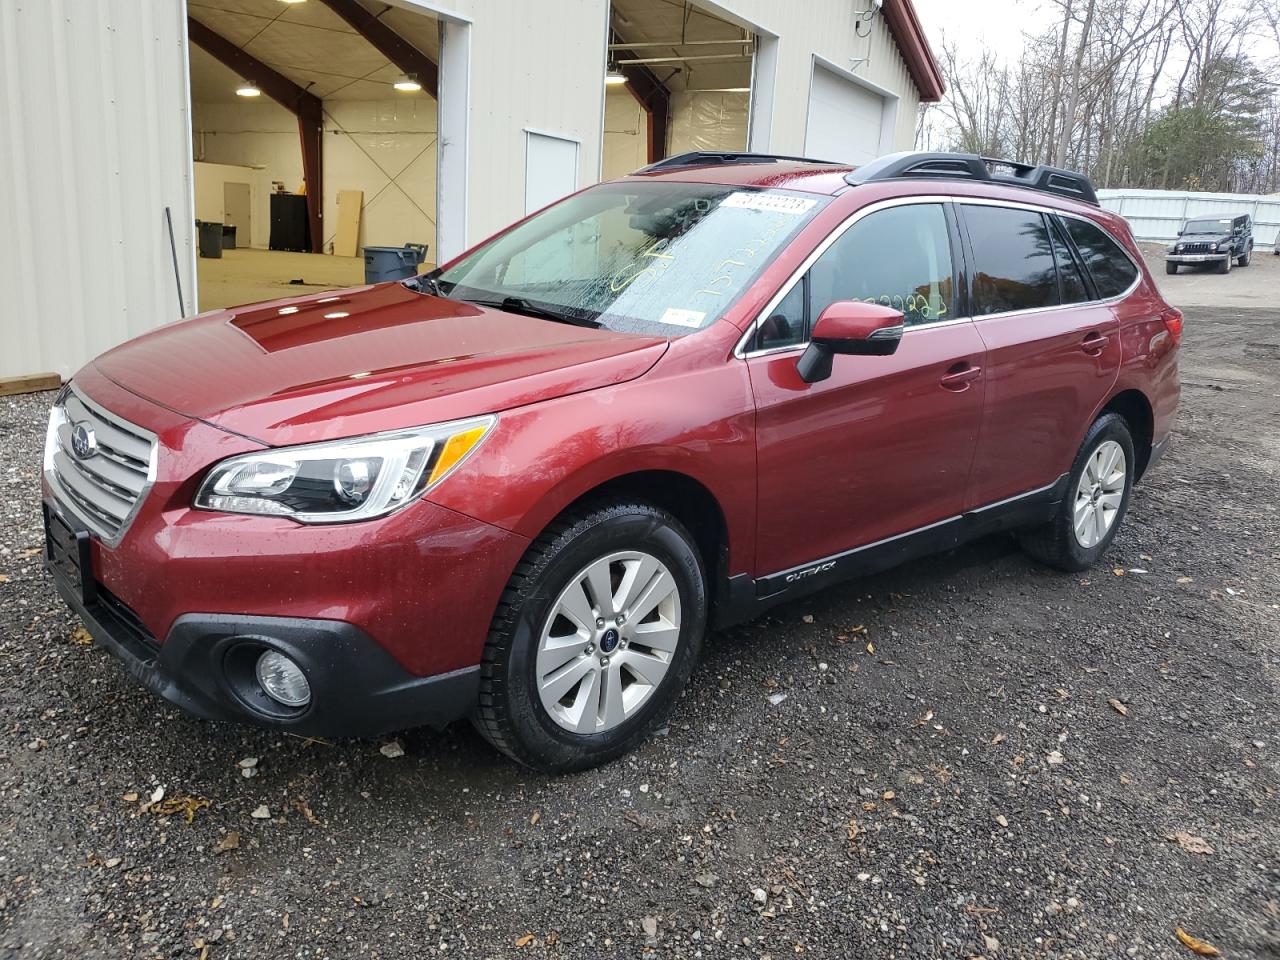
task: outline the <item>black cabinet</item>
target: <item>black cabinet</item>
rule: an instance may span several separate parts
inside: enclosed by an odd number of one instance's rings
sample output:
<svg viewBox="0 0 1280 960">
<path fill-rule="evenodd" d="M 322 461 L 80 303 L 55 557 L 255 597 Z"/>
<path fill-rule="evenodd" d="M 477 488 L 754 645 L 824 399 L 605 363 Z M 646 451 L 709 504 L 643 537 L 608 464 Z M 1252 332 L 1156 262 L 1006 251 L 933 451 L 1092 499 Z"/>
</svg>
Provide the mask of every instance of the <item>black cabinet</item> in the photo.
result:
<svg viewBox="0 0 1280 960">
<path fill-rule="evenodd" d="M 306 195 L 283 193 L 272 193 L 270 199 L 270 227 L 269 248 L 275 250 L 310 252 L 311 248 Z"/>
</svg>

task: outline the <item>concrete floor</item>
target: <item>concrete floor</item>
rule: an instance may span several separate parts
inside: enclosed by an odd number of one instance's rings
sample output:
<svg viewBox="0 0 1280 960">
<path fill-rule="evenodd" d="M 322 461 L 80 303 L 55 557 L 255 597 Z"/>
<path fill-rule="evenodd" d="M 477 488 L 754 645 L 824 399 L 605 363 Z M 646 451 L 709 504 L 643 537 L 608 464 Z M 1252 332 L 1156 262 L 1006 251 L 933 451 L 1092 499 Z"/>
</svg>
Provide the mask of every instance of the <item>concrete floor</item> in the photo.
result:
<svg viewBox="0 0 1280 960">
<path fill-rule="evenodd" d="M 243 248 L 224 250 L 221 259 L 197 258 L 198 304 L 200 311 L 359 285 L 364 281 L 364 262 L 362 257 L 348 257 Z"/>
</svg>

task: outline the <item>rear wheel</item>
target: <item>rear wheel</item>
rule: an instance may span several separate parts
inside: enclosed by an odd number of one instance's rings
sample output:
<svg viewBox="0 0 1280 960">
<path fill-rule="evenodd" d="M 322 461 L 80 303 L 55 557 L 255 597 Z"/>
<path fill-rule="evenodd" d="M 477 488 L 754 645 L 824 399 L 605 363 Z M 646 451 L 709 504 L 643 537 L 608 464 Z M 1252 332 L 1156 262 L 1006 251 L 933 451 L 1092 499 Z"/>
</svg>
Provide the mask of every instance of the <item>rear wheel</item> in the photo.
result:
<svg viewBox="0 0 1280 960">
<path fill-rule="evenodd" d="M 1100 417 L 1091 427 L 1078 453 L 1069 476 L 1066 493 L 1053 519 L 1042 527 L 1022 533 L 1019 539 L 1027 553 L 1044 563 L 1065 571 L 1081 571 L 1095 564 L 1114 540 L 1128 507 L 1136 461 L 1131 433 L 1125 420 L 1116 413 L 1108 413 Z"/>
<path fill-rule="evenodd" d="M 566 772 L 605 763 L 638 745 L 666 714 L 686 682 L 700 654 L 707 614 L 706 584 L 700 557 L 690 535 L 672 515 L 647 503 L 607 503 L 562 517 L 534 542 L 509 583 L 495 615 L 481 665 L 480 701 L 473 722 L 495 747 L 525 765 L 546 772 Z"/>
<path fill-rule="evenodd" d="M 1248 244 L 1239 259 L 1239 266 L 1244 267 L 1249 266 L 1251 258 L 1252 244 Z"/>
<path fill-rule="evenodd" d="M 1177 274 L 1179 265 L 1175 262 L 1170 261 L 1166 261 L 1166 274 L 1173 275 Z"/>
</svg>

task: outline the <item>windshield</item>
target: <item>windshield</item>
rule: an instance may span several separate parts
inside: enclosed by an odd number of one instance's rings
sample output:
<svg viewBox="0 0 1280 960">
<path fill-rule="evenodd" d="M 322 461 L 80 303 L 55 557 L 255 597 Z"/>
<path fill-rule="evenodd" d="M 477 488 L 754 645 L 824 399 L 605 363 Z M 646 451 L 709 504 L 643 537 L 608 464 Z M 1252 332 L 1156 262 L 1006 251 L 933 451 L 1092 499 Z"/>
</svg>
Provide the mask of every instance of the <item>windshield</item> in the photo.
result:
<svg viewBox="0 0 1280 960">
<path fill-rule="evenodd" d="M 741 295 L 788 240 L 827 202 L 827 198 L 775 190 L 754 190 L 728 185 L 663 182 L 626 182 L 601 185 L 564 200 L 467 255 L 448 269 L 432 274 L 441 295 L 569 322 L 583 322 L 617 331 L 673 336 L 690 333 L 714 322 Z"/>
<path fill-rule="evenodd" d="M 1184 233 L 1191 234 L 1219 234 L 1230 233 L 1232 229 L 1232 219 L 1201 219 L 1189 221 L 1184 229 Z"/>
</svg>

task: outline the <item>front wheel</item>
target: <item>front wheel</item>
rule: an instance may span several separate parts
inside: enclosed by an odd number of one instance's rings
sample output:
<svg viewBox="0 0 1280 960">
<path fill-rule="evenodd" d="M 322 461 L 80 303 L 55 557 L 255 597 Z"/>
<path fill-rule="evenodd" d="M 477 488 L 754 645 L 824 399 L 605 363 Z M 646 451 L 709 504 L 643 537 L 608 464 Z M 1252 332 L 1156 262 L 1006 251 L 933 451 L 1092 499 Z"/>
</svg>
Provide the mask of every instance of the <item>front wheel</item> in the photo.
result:
<svg viewBox="0 0 1280 960">
<path fill-rule="evenodd" d="M 691 536 L 670 513 L 640 501 L 602 504 L 563 516 L 535 541 L 513 575 L 499 605 L 483 655 L 479 703 L 472 722 L 496 748 L 521 763 L 544 772 L 567 772 L 602 764 L 634 748 L 663 719 L 687 681 L 700 653 L 707 616 L 706 582 L 701 559 Z"/>
<path fill-rule="evenodd" d="M 1166 261 L 1166 273 L 1169 275 L 1176 275 L 1178 272 L 1178 263 L 1169 261 Z"/>
<path fill-rule="evenodd" d="M 1132 437 L 1126 421 L 1116 413 L 1108 413 L 1098 418 L 1090 428 L 1073 464 L 1068 480 L 1067 491 L 1050 523 L 1019 535 L 1021 544 L 1028 554 L 1046 564 L 1065 571 L 1081 571 L 1095 564 L 1112 542 L 1126 513 L 1131 493 L 1136 462 Z"/>
<path fill-rule="evenodd" d="M 1233 258 L 1230 254 L 1227 257 L 1219 261 L 1216 268 L 1217 273 L 1222 274 L 1227 274 L 1231 271 Z"/>
</svg>

